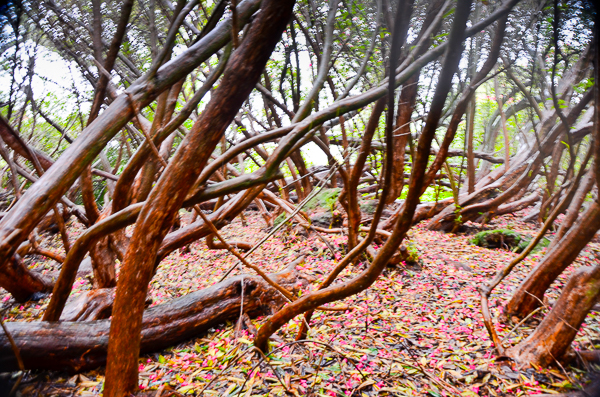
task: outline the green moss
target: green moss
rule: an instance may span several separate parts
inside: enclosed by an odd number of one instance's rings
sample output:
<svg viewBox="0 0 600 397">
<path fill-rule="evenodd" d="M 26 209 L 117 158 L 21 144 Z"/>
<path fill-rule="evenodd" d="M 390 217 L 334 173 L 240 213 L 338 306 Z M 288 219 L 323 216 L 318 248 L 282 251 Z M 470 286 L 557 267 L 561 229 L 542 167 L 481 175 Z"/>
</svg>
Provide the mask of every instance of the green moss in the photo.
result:
<svg viewBox="0 0 600 397">
<path fill-rule="evenodd" d="M 539 252 L 542 248 L 547 248 L 551 242 L 551 240 L 545 237 L 541 239 L 541 240 L 533 249 L 531 253 L 535 253 Z M 532 239 L 523 239 L 523 240 L 518 246 L 515 252 L 521 252 L 526 249 L 529 244 L 531 240 Z"/>
<path fill-rule="evenodd" d="M 360 206 L 361 211 L 366 214 L 372 214 L 374 213 L 376 209 L 376 205 L 375 202 L 366 201 L 361 203 L 360 202 L 359 208 Z"/>
<path fill-rule="evenodd" d="M 275 219 L 273 223 L 274 227 L 275 227 L 282 223 L 285 219 L 287 215 L 285 212 L 283 212 Z"/>
<path fill-rule="evenodd" d="M 405 247 L 407 247 L 408 255 L 405 261 L 407 263 L 418 263 L 419 261 L 419 254 L 414 244 L 409 244 Z"/>
<path fill-rule="evenodd" d="M 486 248 L 501 248 L 505 246 L 511 249 L 519 246 L 524 239 L 519 234 L 512 230 L 506 229 L 494 229 L 496 230 L 483 231 L 476 234 L 470 242 L 475 245 Z"/>
<path fill-rule="evenodd" d="M 328 189 L 323 189 L 317 194 L 305 205 L 304 210 L 312 210 L 316 208 L 325 208 L 330 209 L 334 206 L 337 199 L 341 191 L 341 188 L 332 188 Z"/>
<path fill-rule="evenodd" d="M 523 251 L 529 244 L 531 240 L 524 237 L 512 230 L 506 229 L 495 229 L 497 230 L 484 231 L 477 234 L 471 239 L 471 243 L 478 246 L 488 248 L 506 248 L 506 246 L 513 251 L 518 253 Z M 531 252 L 535 253 L 546 247 L 550 244 L 551 240 L 544 237 Z"/>
</svg>

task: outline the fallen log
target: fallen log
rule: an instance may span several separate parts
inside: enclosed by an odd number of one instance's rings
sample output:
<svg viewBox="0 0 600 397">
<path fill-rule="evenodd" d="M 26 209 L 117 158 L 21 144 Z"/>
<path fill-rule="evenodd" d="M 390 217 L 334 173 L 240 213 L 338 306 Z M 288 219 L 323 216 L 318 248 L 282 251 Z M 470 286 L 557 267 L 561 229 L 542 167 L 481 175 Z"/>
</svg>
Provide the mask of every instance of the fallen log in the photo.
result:
<svg viewBox="0 0 600 397">
<path fill-rule="evenodd" d="M 453 198 L 448 198 L 434 202 L 427 202 L 418 205 L 413 216 L 413 224 L 416 224 L 423 220 L 428 219 L 436 215 L 453 203 Z M 378 228 L 384 230 L 392 230 L 398 218 L 405 208 L 403 204 L 396 209 L 388 219 L 380 221 Z"/>
<path fill-rule="evenodd" d="M 60 317 L 60 321 L 88 321 L 106 319 L 112 315 L 112 310 L 114 301 L 115 289 L 114 287 L 111 288 L 105 288 L 93 289 L 69 300 L 66 304 L 64 309 Z M 145 306 L 149 306 L 152 302 L 152 298 L 147 298 Z"/>
<path fill-rule="evenodd" d="M 581 358 L 589 363 L 600 364 L 600 350 L 595 350 L 583 351 L 579 350 L 581 351 L 577 351 L 577 353 Z"/>
<path fill-rule="evenodd" d="M 253 317 L 272 313 L 280 308 L 286 301 L 279 292 L 270 286 L 261 277 L 247 274 L 230 278 L 222 282 L 146 310 L 143 319 L 141 338 L 141 353 L 160 350 L 194 337 L 228 320 L 237 319 L 240 315 L 241 298 L 243 289 L 243 312 Z M 74 322 L 5 322 L 7 330 L 13 338 L 23 360 L 26 369 L 67 370 L 75 372 L 92 369 L 105 364 L 109 337 L 110 320 Z M 296 266 L 302 261 L 301 257 L 279 273 L 270 275 L 271 279 L 295 294 L 303 286 L 307 285 L 309 279 L 296 271 Z M 0 373 L 19 370 L 18 364 L 6 334 L 0 333 Z"/>
<path fill-rule="evenodd" d="M 533 205 L 539 201 L 541 196 L 539 192 L 534 192 L 534 193 L 515 201 L 500 205 L 494 213 L 495 216 L 498 216 L 510 213 L 516 212 L 529 207 Z"/>
<path fill-rule="evenodd" d="M 101 288 L 82 293 L 73 299 L 68 301 L 60 318 L 61 321 L 82 321 L 97 320 L 109 318 L 112 312 L 112 307 L 114 300 L 114 288 Z"/>
</svg>

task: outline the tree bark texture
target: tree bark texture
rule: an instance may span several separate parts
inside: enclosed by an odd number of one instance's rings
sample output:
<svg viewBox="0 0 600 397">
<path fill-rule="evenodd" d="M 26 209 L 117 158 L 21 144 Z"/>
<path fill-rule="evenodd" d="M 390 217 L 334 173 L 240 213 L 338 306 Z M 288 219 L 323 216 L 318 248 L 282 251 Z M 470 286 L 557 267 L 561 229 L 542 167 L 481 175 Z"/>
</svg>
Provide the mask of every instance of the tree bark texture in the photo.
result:
<svg viewBox="0 0 600 397">
<path fill-rule="evenodd" d="M 505 308 L 505 313 L 511 316 L 524 317 L 541 305 L 545 292 L 558 276 L 573 262 L 580 252 L 594 236 L 600 226 L 600 204 L 594 202 L 554 248 L 547 252 L 542 262 L 533 269 L 515 292 Z"/>
<path fill-rule="evenodd" d="M 243 313 L 253 316 L 271 314 L 287 301 L 279 293 L 258 276 L 247 274 L 230 278 L 223 282 L 145 310 L 143 319 L 140 350 L 144 353 L 163 349 L 202 334 L 210 328 L 227 321 L 237 319 L 240 314 L 242 283 L 244 290 Z M 15 322 L 5 323 L 9 332 L 15 340 L 27 369 L 83 371 L 105 365 L 109 338 L 110 320 L 67 322 Z M 271 279 L 290 291 L 297 293 L 300 287 L 306 287 L 308 280 L 297 273 L 294 266 L 289 266 L 280 273 L 268 275 Z M 0 372 L 14 371 L 19 370 L 17 362 L 6 336 L 3 332 L 0 336 Z"/>
<path fill-rule="evenodd" d="M 106 397 L 120 397 L 138 390 L 138 367 L 139 345 L 144 302 L 149 282 L 152 276 L 157 252 L 164 237 L 172 225 L 174 217 L 181 206 L 189 190 L 203 169 L 225 130 L 233 120 L 239 109 L 259 80 L 264 67 L 290 18 L 294 4 L 293 0 L 280 1 L 269 0 L 261 2 L 261 10 L 239 47 L 234 53 L 224 73 L 223 79 L 206 108 L 185 138 L 152 191 L 141 212 L 122 268 L 117 288 L 110 333 L 110 339 L 106 377 L 107 381 L 104 392 Z"/>
<path fill-rule="evenodd" d="M 394 150 L 394 161 L 392 171 L 392 178 L 390 182 L 390 193 L 386 202 L 391 203 L 399 197 L 402 191 L 404 184 L 404 160 L 406 144 L 410 134 L 410 123 L 417 97 L 419 74 L 415 74 L 404 84 L 399 98 L 397 119 L 393 142 Z"/>
<path fill-rule="evenodd" d="M 549 313 L 528 338 L 508 350 L 506 354 L 519 362 L 526 363 L 533 363 L 544 367 L 555 364 L 555 360 L 560 360 L 567 351 L 590 310 L 594 305 L 600 295 L 600 266 L 584 267 L 575 271 L 563 289 L 560 297 Z"/>
<path fill-rule="evenodd" d="M 33 294 L 39 292 L 51 292 L 53 284 L 42 275 L 27 268 L 22 259 L 18 254 L 14 254 L 10 261 L 5 265 L 0 273 L 0 285 L 8 291 L 14 298 L 18 302 L 24 302 L 30 299 Z"/>
<path fill-rule="evenodd" d="M 565 216 L 561 222 L 559 227 L 554 236 L 554 239 L 548 248 L 548 252 L 563 239 L 562 238 L 573 225 L 578 218 L 585 199 L 587 195 L 593 187 L 596 180 L 594 171 L 590 170 L 584 179 L 582 180 L 580 185 L 570 203 Z"/>
<path fill-rule="evenodd" d="M 460 215 L 462 223 L 479 217 L 481 213 L 488 212 L 493 215 L 498 207 L 517 195 L 529 185 L 538 172 L 544 158 L 550 154 L 556 141 L 562 134 L 567 132 L 566 125 L 561 123 L 551 128 L 547 119 L 542 122 L 541 130 L 548 127 L 548 132 L 541 144 L 541 146 L 519 156 L 512 161 L 513 166 L 501 177 L 496 174 L 497 180 L 489 184 L 488 188 L 494 187 L 498 192 L 491 198 L 483 198 L 488 194 L 483 194 L 486 190 L 477 187 L 494 180 L 490 177 L 482 179 L 477 185 L 475 192 L 460 201 L 461 210 Z M 435 217 L 429 225 L 429 230 L 448 231 L 453 229 L 457 215 L 452 208 L 447 208 Z M 592 98 L 592 90 L 586 93 L 578 104 L 573 107 L 567 116 L 569 126 L 574 123 Z M 477 196 L 482 193 L 482 197 Z M 547 127 L 543 125 L 547 123 Z"/>
<path fill-rule="evenodd" d="M 463 42 L 466 22 L 468 18 L 471 5 L 471 0 L 458 0 L 456 14 L 449 37 L 447 50 L 427 121 L 420 138 L 411 176 L 409 190 L 405 212 L 396 225 L 393 232 L 369 267 L 352 279 L 308 294 L 291 303 L 275 314 L 260 328 L 255 341 L 256 346 L 263 351 L 268 350 L 268 338 L 289 320 L 295 316 L 314 309 L 322 304 L 345 298 L 364 290 L 374 283 L 385 267 L 389 259 L 398 249 L 412 223 L 414 212 L 418 202 L 428 161 L 428 156 L 432 142 L 453 77 L 456 71 L 463 48 Z M 394 36 L 398 30 L 394 29 Z"/>
<path fill-rule="evenodd" d="M 128 95 L 123 93 L 113 101 L 111 105 L 82 132 L 77 140 L 69 147 L 46 173 L 40 177 L 39 181 L 29 188 L 9 213 L 0 221 L 0 272 L 5 272 L 19 243 L 25 240 L 41 218 L 56 204 L 84 170 L 100 152 L 104 147 L 125 125 L 133 116 Z M 140 78 L 129 87 L 128 91 L 140 108 L 149 104 L 164 90 L 173 85 L 226 44 L 230 38 L 230 19 L 227 19 L 178 57 L 162 66 L 150 80 L 146 77 Z M 260 0 L 245 0 L 238 5 L 238 20 L 245 23 L 259 6 Z"/>
</svg>

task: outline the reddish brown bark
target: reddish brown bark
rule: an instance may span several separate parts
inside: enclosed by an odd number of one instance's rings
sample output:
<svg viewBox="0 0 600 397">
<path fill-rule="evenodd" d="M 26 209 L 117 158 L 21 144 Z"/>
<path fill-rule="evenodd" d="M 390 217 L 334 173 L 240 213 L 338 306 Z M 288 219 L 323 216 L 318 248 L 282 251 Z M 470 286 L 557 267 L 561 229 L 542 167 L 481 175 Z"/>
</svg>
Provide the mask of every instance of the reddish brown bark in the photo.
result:
<svg viewBox="0 0 600 397">
<path fill-rule="evenodd" d="M 112 306 L 114 299 L 114 288 L 101 288 L 82 293 L 68 302 L 60 318 L 61 321 L 91 321 L 109 318 L 112 311 Z"/>
<path fill-rule="evenodd" d="M 94 288 L 110 288 L 116 286 L 116 276 L 115 267 L 117 255 L 110 242 L 110 236 L 108 235 L 99 240 L 90 248 L 89 253 L 92 261 L 93 273 L 94 276 L 92 281 Z M 108 217 L 111 209 L 108 205 L 102 212 L 98 220 L 100 221 Z"/>
<path fill-rule="evenodd" d="M 484 64 L 473 79 L 469 87 L 463 92 L 453 113 L 442 143 L 433 162 L 430 166 L 426 174 L 421 194 L 433 181 L 445 162 L 451 150 L 450 146 L 454 139 L 459 125 L 476 89 L 484 80 L 496 63 L 498 58 L 504 37 L 507 19 L 506 14 L 499 19 L 497 29 L 489 56 Z M 400 215 L 404 210 L 404 205 L 401 205 L 395 212 L 381 227 L 386 230 L 391 229 Z M 439 208 L 436 203 L 436 212 L 429 213 L 429 217 L 434 215 L 438 212 L 443 211 L 445 207 Z M 446 212 L 453 212 L 453 209 L 447 209 Z"/>
<path fill-rule="evenodd" d="M 26 239 L 42 217 L 59 201 L 83 171 L 109 142 L 133 116 L 128 96 L 124 94 L 116 98 L 112 103 L 94 122 L 89 125 L 55 163 L 34 185 L 30 187 L 9 213 L 0 221 L 0 272 L 7 274 L 5 270 L 19 244 Z M 227 43 L 230 37 L 229 19 L 225 21 L 174 60 L 164 65 L 150 78 L 143 77 L 130 86 L 127 90 L 141 107 L 148 105 L 163 91 L 177 82 Z M 260 2 L 256 0 L 245 0 L 238 5 L 240 21 L 246 22 L 256 9 Z M 12 279 L 12 283 L 18 282 Z"/>
<path fill-rule="evenodd" d="M 394 148 L 394 160 L 392 172 L 392 178 L 390 182 L 390 193 L 386 202 L 391 203 L 399 197 L 404 186 L 404 165 L 405 149 L 410 133 L 410 124 L 417 97 L 419 74 L 415 74 L 404 84 L 399 98 L 397 118 L 393 144 Z"/>
<path fill-rule="evenodd" d="M 80 178 L 80 182 L 83 205 L 85 209 L 86 215 L 91 225 L 93 224 L 99 219 L 100 213 L 96 203 L 93 186 L 92 175 L 91 170 L 91 166 L 88 165 L 83 171 Z"/>
<path fill-rule="evenodd" d="M 385 100 L 379 99 L 375 104 L 364 132 L 359 152 L 356 160 L 345 181 L 345 185 L 343 190 L 340 194 L 339 200 L 346 212 L 348 217 L 348 251 L 351 251 L 358 243 L 358 236 L 361 217 L 361 213 L 357 197 L 357 187 L 363 172 L 366 161 L 371 149 L 371 142 L 379 124 L 379 120 L 385 108 Z"/>
<path fill-rule="evenodd" d="M 550 131 L 543 141 L 539 150 L 531 149 L 530 156 L 522 155 L 513 160 L 513 165 L 508 172 L 496 181 L 488 185 L 486 189 L 477 190 L 471 195 L 460 201 L 461 210 L 460 214 L 461 222 L 477 219 L 481 213 L 489 213 L 493 215 L 498 207 L 516 196 L 526 188 L 537 174 L 544 158 L 549 155 L 554 146 L 555 141 L 566 131 L 566 125 L 561 123 Z M 434 218 L 429 225 L 429 230 L 448 231 L 454 227 L 457 215 L 452 208 L 447 208 Z M 574 123 L 592 98 L 592 92 L 590 89 L 583 97 L 579 103 L 572 108 L 566 118 L 569 125 Z M 492 188 L 497 190 L 489 199 L 489 192 L 485 190 Z M 484 178 L 478 185 L 483 181 L 490 182 Z M 468 205 L 464 200 L 470 201 Z"/>
<path fill-rule="evenodd" d="M 538 202 L 540 198 L 540 194 L 537 192 L 535 192 L 518 200 L 513 201 L 509 203 L 505 204 L 499 206 L 495 213 L 496 216 L 512 213 L 519 211 L 523 209 L 531 206 Z"/>
<path fill-rule="evenodd" d="M 65 304 L 70 293 L 80 265 L 86 254 L 98 240 L 125 227 L 130 224 L 134 223 L 141 209 L 141 203 L 130 207 L 101 221 L 85 231 L 75 242 L 65 259 L 59 276 L 54 287 L 52 297 L 44 314 L 43 321 L 57 321 L 60 317 Z"/>
<path fill-rule="evenodd" d="M 136 197 L 139 186 L 135 185 L 136 181 L 136 176 L 152 152 L 151 147 L 148 142 L 144 142 L 127 164 L 120 176 L 115 186 L 115 190 L 113 195 L 112 212 L 115 213 L 121 210 L 131 201 L 132 197 Z M 228 46 L 215 69 L 208 77 L 205 83 L 185 105 L 181 110 L 169 123 L 159 130 L 153 138 L 154 145 L 158 147 L 164 141 L 189 117 L 200 101 L 216 81 L 221 75 L 229 58 L 230 52 L 230 46 Z M 167 115 L 171 118 L 176 103 L 177 97 L 181 88 L 179 83 L 171 88 L 168 100 L 168 110 Z M 141 183 L 141 179 L 137 179 L 138 184 Z M 136 194 L 132 194 L 134 190 Z"/>
<path fill-rule="evenodd" d="M 574 195 L 568 208 L 565 216 L 561 222 L 559 227 L 554 236 L 554 239 L 548 248 L 548 251 L 561 241 L 566 232 L 573 226 L 579 215 L 585 199 L 587 195 L 594 185 L 595 181 L 595 172 L 591 169 L 588 174 L 581 182 L 579 187 Z"/>
<path fill-rule="evenodd" d="M 153 307 L 144 312 L 140 348 L 143 353 L 160 350 L 194 337 L 225 321 L 237 319 L 240 314 L 242 279 L 244 287 L 244 313 L 251 316 L 268 315 L 277 309 L 286 302 L 278 291 L 271 287 L 261 277 L 247 274 L 230 278 L 223 282 L 201 290 Z M 110 320 L 75 322 L 15 322 L 5 323 L 9 332 L 13 336 L 27 369 L 36 369 L 82 371 L 100 366 L 106 362 Z M 289 291 L 296 293 L 310 282 L 295 270 L 296 260 L 280 273 L 268 275 L 270 278 Z M 0 333 L 0 372 L 15 371 L 19 369 L 9 341 L 4 333 Z"/>
<path fill-rule="evenodd" d="M 309 174 L 309 173 L 303 158 L 300 151 L 295 151 L 297 152 L 292 153 L 290 157 L 297 169 L 300 177 L 302 178 L 300 182 L 302 187 L 302 194 L 298 194 L 298 199 L 300 203 L 300 197 L 305 197 L 310 193 L 312 189 L 312 185 L 309 179 L 305 176 Z"/>
<path fill-rule="evenodd" d="M 542 203 L 539 215 L 539 222 L 543 223 L 545 220 L 551 204 L 551 198 L 554 191 L 562 156 L 565 146 L 563 142 L 567 139 L 564 137 L 558 140 L 553 151 L 551 156 L 552 162 L 549 173 L 545 176 L 547 177 L 546 186 L 542 199 Z"/>
<path fill-rule="evenodd" d="M 46 154 L 38 150 L 32 148 L 27 145 L 18 134 L 6 121 L 3 117 L 0 117 L 0 136 L 9 148 L 28 160 L 33 161 L 31 154 L 32 153 L 36 156 L 43 169 L 46 170 L 53 164 L 53 160 Z"/>
<path fill-rule="evenodd" d="M 117 257 L 113 251 L 109 241 L 110 237 L 106 236 L 101 239 L 90 249 L 89 253 L 92 260 L 94 278 L 93 276 L 93 284 L 94 288 L 108 288 L 116 286 L 115 261 Z"/>
<path fill-rule="evenodd" d="M 559 275 L 573 262 L 580 252 L 594 236 L 600 226 L 600 204 L 594 202 L 571 229 L 555 247 L 547 253 L 541 263 L 533 269 L 515 292 L 505 308 L 505 313 L 511 316 L 524 317 L 540 306 L 543 301 L 544 293 Z"/>
<path fill-rule="evenodd" d="M 195 241 L 208 235 L 210 231 L 206 224 L 201 219 L 167 235 L 162 243 L 157 255 L 155 267 L 165 257 L 170 253 Z M 218 228 L 222 227 L 232 220 L 252 202 L 260 193 L 266 185 L 262 184 L 252 188 L 243 193 L 238 193 L 235 198 L 229 201 L 212 214 L 208 216 L 212 223 Z"/>
<path fill-rule="evenodd" d="M 8 291 L 14 298 L 18 302 L 26 302 L 34 293 L 41 292 L 49 292 L 52 288 L 52 283 L 41 275 L 28 269 L 19 255 L 15 254 L 2 270 L 0 273 L 0 285 Z"/>
<path fill-rule="evenodd" d="M 132 10 L 134 1 L 132 0 L 126 0 L 122 2 L 119 21 L 109 49 L 108 50 L 106 58 L 103 63 L 103 70 L 110 73 L 113 68 L 123 40 Z M 94 98 L 88 120 L 88 124 L 92 122 L 97 116 L 106 94 L 106 90 L 109 83 L 109 74 L 99 72 L 99 77 L 94 94 Z M 96 39 L 94 45 L 99 50 L 96 57 L 98 62 L 102 63 L 102 42 Z M 101 33 L 95 26 L 94 33 L 100 37 Z"/>
<path fill-rule="evenodd" d="M 211 234 L 206 237 L 206 244 L 209 249 L 227 249 L 226 245 L 219 241 L 214 241 L 215 235 Z M 228 245 L 229 245 L 237 249 L 246 251 L 250 250 L 253 246 L 252 244 L 247 242 L 241 241 L 227 241 Z"/>
<path fill-rule="evenodd" d="M 261 3 L 261 10 L 227 67 L 222 82 L 212 96 L 211 100 L 180 146 L 147 200 L 140 214 L 121 272 L 116 295 L 111 326 L 105 389 L 104 394 L 108 397 L 120 397 L 127 393 L 136 392 L 138 387 L 138 368 L 139 344 L 142 325 L 143 305 L 153 271 L 155 258 L 161 242 L 171 226 L 175 215 L 181 206 L 189 190 L 203 169 L 225 130 L 233 120 L 238 110 L 257 83 L 264 67 L 290 18 L 294 0 L 280 1 L 268 0 Z"/>
<path fill-rule="evenodd" d="M 255 340 L 255 346 L 264 351 L 268 351 L 268 340 L 270 336 L 288 321 L 297 315 L 314 309 L 322 304 L 345 298 L 364 290 L 374 283 L 402 242 L 406 233 L 412 224 L 412 220 L 422 186 L 432 142 L 452 80 L 462 53 L 462 44 L 466 21 L 468 17 L 471 4 L 471 0 L 458 0 L 455 17 L 449 37 L 443 65 L 426 123 L 420 138 L 411 176 L 409 190 L 406 201 L 406 209 L 390 236 L 368 268 L 349 281 L 333 285 L 308 294 L 289 304 L 270 318 L 260 329 Z M 389 180 L 392 156 L 388 157 L 386 180 Z M 386 141 L 391 142 L 391 137 L 392 128 L 386 128 Z M 398 27 L 395 27 L 392 43 L 392 50 L 397 37 Z M 388 91 L 393 100 L 393 88 Z M 388 127 L 392 125 L 390 118 L 388 118 Z M 392 79 L 389 86 L 394 87 Z M 394 65 L 393 61 L 389 64 Z"/>
<path fill-rule="evenodd" d="M 529 337 L 515 346 L 507 350 L 506 354 L 519 362 L 526 363 L 532 363 L 542 366 L 553 365 L 565 355 L 583 322 L 600 295 L 600 266 L 584 267 L 575 271 L 564 288 L 560 297 L 549 313 Z"/>
<path fill-rule="evenodd" d="M 420 72 L 417 72 L 403 84 L 402 91 L 399 98 L 398 105 L 398 111 L 394 135 L 394 160 L 392 172 L 392 178 L 390 182 L 390 194 L 387 199 L 387 203 L 391 203 L 400 196 L 404 185 L 404 157 L 408 140 L 412 139 L 410 135 L 410 123 L 416 102 L 418 90 L 418 83 L 420 76 Z M 423 23 L 423 28 L 420 32 L 415 42 L 419 42 L 426 33 L 425 27 L 434 26 L 437 15 L 443 5 L 442 1 L 437 0 L 430 3 Z M 422 45 L 417 54 L 418 56 L 431 44 L 431 37 L 425 37 Z"/>
</svg>

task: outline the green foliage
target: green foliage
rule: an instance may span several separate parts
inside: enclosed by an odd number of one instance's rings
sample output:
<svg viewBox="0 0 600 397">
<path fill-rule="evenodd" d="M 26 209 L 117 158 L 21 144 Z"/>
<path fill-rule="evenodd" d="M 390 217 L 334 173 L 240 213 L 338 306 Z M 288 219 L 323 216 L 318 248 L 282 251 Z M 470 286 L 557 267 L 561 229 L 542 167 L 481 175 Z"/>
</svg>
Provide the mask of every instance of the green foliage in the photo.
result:
<svg viewBox="0 0 600 397">
<path fill-rule="evenodd" d="M 407 244 L 406 246 L 408 254 L 404 261 L 407 263 L 418 263 L 420 258 L 417 250 L 415 244 Z"/>
<path fill-rule="evenodd" d="M 542 248 L 547 248 L 551 242 L 551 240 L 545 237 L 541 239 L 541 240 L 533 249 L 531 253 L 535 253 L 539 252 Z M 515 252 L 521 252 L 526 249 L 529 244 L 531 240 L 525 239 L 523 239 L 523 240 L 518 246 Z"/>
<path fill-rule="evenodd" d="M 281 223 L 285 221 L 286 217 L 286 213 L 284 212 L 283 212 L 275 219 L 273 223 L 274 227 L 276 227 L 281 224 Z"/>
<path fill-rule="evenodd" d="M 483 231 L 476 234 L 470 242 L 475 245 L 486 248 L 501 248 L 503 244 L 511 248 L 518 247 L 524 239 L 522 238 L 520 234 L 512 230 L 506 229 L 496 229 L 494 230 Z"/>
<path fill-rule="evenodd" d="M 452 197 L 452 191 L 447 188 L 443 186 L 436 185 L 434 186 L 429 186 L 420 198 L 421 202 L 432 202 L 436 201 L 436 195 L 438 201 L 451 197 Z M 402 192 L 400 199 L 405 199 L 408 193 L 408 189 L 406 187 Z"/>
<path fill-rule="evenodd" d="M 462 207 L 459 205 L 455 205 L 454 214 L 455 214 L 455 218 L 454 220 L 455 224 L 460 225 L 464 222 L 463 221 L 461 213 Z"/>
<path fill-rule="evenodd" d="M 341 191 L 341 188 L 333 188 L 329 189 L 323 189 L 318 193 L 303 207 L 307 210 L 312 210 L 316 208 L 326 208 L 331 210 L 335 207 L 335 203 Z"/>
<path fill-rule="evenodd" d="M 521 252 L 527 248 L 531 240 L 524 237 L 512 230 L 508 229 L 494 229 L 496 230 L 483 231 L 475 235 L 470 242 L 475 245 L 487 248 L 502 248 L 502 244 L 504 244 L 509 248 L 515 252 Z M 543 248 L 549 247 L 551 240 L 545 237 L 533 248 L 532 253 L 538 252 Z"/>
</svg>

